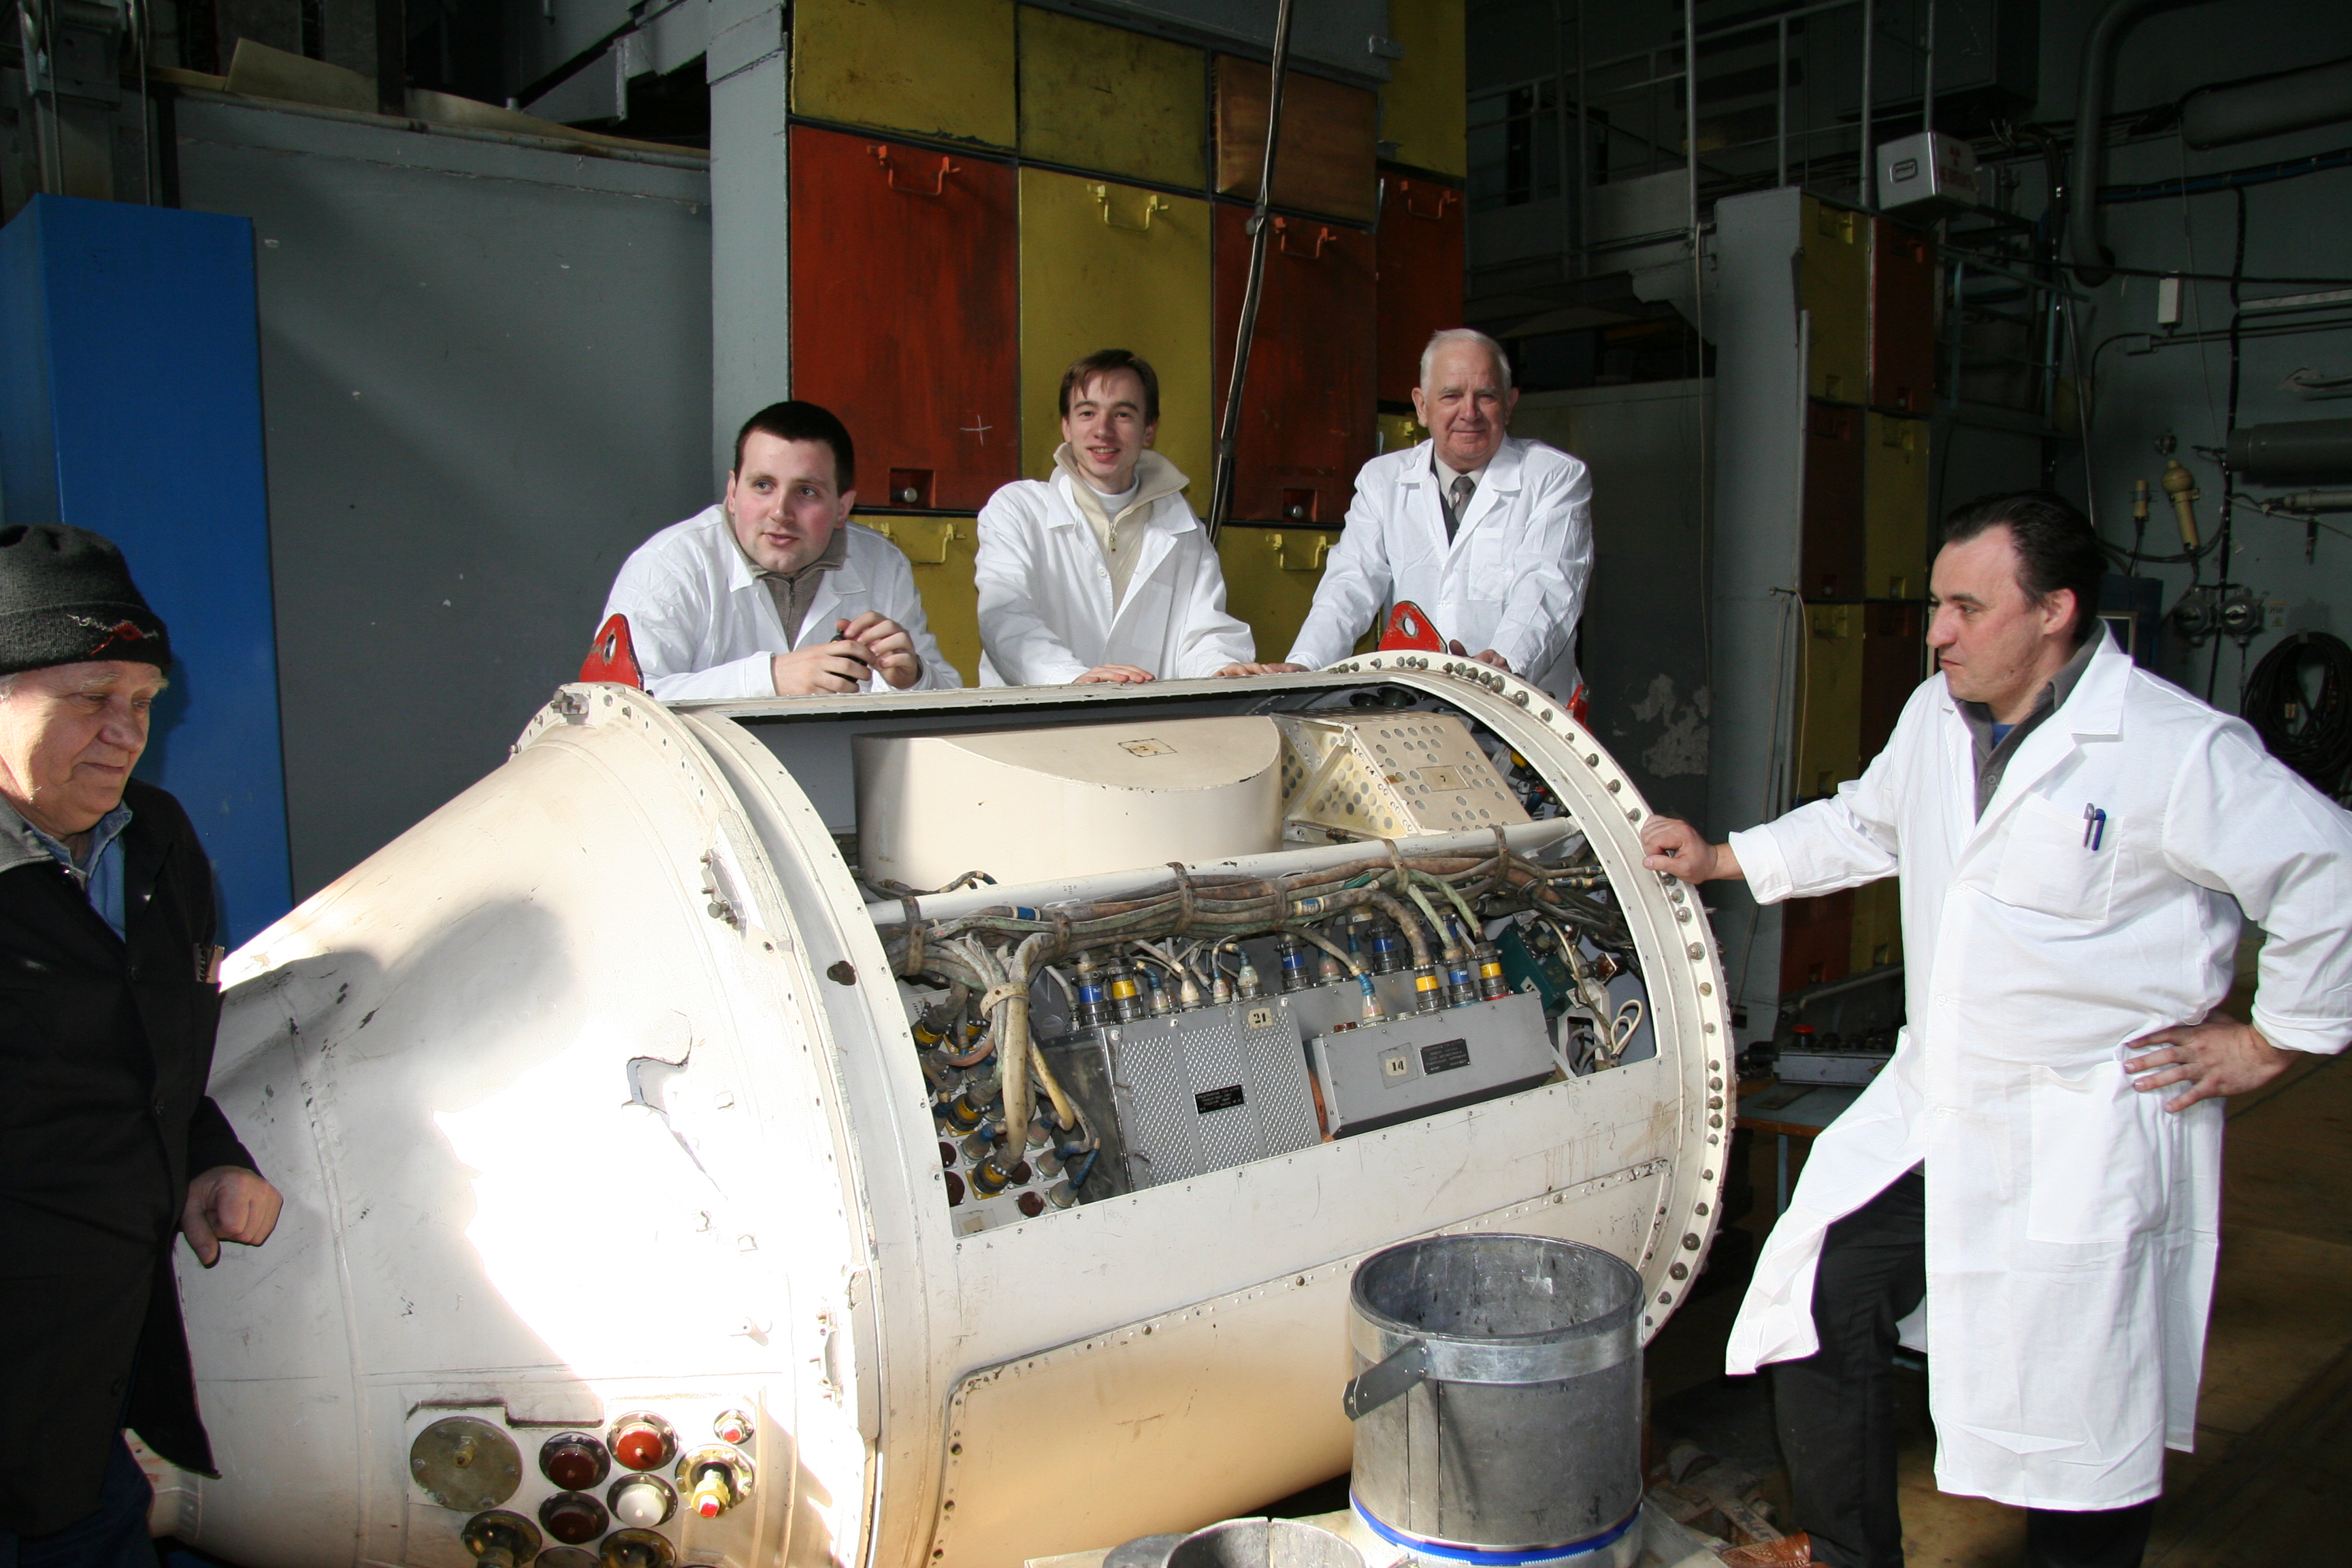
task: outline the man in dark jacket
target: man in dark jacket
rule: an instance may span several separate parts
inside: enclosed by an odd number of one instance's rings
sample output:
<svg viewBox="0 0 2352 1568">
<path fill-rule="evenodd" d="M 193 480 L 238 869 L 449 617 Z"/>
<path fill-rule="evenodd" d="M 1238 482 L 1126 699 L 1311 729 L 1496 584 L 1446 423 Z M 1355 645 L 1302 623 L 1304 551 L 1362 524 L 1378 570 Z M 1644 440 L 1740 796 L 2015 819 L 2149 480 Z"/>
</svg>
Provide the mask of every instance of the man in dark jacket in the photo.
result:
<svg viewBox="0 0 2352 1568">
<path fill-rule="evenodd" d="M 145 1524 L 151 1491 L 121 1436 L 126 1426 L 182 1468 L 211 1473 L 211 1454 L 198 1415 L 171 1257 L 175 1230 L 210 1268 L 224 1239 L 258 1246 L 272 1230 L 281 1204 L 205 1091 L 218 1014 L 215 903 L 208 862 L 185 814 L 169 794 L 131 779 L 170 658 L 165 628 L 137 591 L 115 545 L 79 528 L 42 525 L 0 527 L 0 1568 L 154 1568 Z"/>
</svg>

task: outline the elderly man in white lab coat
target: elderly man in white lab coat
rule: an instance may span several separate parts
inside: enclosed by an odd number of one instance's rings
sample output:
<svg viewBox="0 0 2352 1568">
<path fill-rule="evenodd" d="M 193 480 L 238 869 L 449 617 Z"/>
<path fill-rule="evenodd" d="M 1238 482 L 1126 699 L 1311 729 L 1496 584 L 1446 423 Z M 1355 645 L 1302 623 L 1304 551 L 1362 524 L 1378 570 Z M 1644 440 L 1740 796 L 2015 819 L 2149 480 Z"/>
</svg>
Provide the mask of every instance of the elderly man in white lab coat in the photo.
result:
<svg viewBox="0 0 2352 1568">
<path fill-rule="evenodd" d="M 1892 1063 L 1820 1140 L 1764 1251 L 1728 1343 L 1730 1373 L 1773 1364 L 1776 1411 L 1802 1534 L 1732 1554 L 1745 1563 L 1901 1564 L 1890 1363 L 1899 1322 L 1913 1343 L 1923 1305 L 1939 1488 L 2028 1509 L 2028 1563 L 2042 1568 L 2106 1568 L 2140 1563 L 2168 1447 L 2189 1448 L 2217 1247 L 2222 1099 L 2272 1080 L 2299 1054 L 2342 1051 L 2352 1029 L 2352 818 L 2271 757 L 2247 726 L 2135 667 L 2092 613 L 2104 564 L 2089 524 L 2059 497 L 2035 492 L 1979 501 L 1953 516 L 1931 577 L 1938 674 L 1914 692 L 1884 752 L 1836 795 L 1715 846 L 1679 821 L 1644 824 L 1647 866 L 1695 881 L 1743 875 L 1766 903 L 1900 874 L 1909 1018 Z M 2230 987 L 2242 910 L 2266 931 L 2251 1026 L 2210 1016 Z"/>
<path fill-rule="evenodd" d="M 1502 347 L 1481 332 L 1458 328 L 1436 333 L 1423 351 L 1413 405 L 1432 439 L 1375 458 L 1361 469 L 1346 521 L 1286 662 L 1250 667 L 1249 674 L 1317 668 L 1342 659 L 1389 605 L 1404 599 L 1418 604 L 1453 651 L 1522 675 L 1580 714 L 1582 685 L 1575 658 L 1575 638 L 1592 563 L 1590 477 L 1580 459 L 1541 443 L 1510 437 L 1507 429 L 1518 395 Z"/>
<path fill-rule="evenodd" d="M 833 413 L 810 402 L 788 401 L 761 409 L 740 430 L 724 500 L 654 535 L 625 562 L 608 598 L 604 616 L 624 616 L 646 689 L 662 701 L 961 687 L 961 676 L 941 655 L 929 632 L 908 559 L 887 538 L 848 521 L 855 506 L 855 452 L 850 435 Z"/>
<path fill-rule="evenodd" d="M 1158 378 L 1149 363 L 1123 349 L 1086 355 L 1067 368 L 1059 393 L 1063 441 L 1047 480 L 1018 480 L 997 490 L 979 514 L 975 571 L 982 650 L 981 685 L 1130 683 L 1238 672 L 1255 654 L 1250 628 L 1228 613 L 1217 552 L 1182 494 L 1188 478 L 1152 448 L 1160 412 Z"/>
</svg>

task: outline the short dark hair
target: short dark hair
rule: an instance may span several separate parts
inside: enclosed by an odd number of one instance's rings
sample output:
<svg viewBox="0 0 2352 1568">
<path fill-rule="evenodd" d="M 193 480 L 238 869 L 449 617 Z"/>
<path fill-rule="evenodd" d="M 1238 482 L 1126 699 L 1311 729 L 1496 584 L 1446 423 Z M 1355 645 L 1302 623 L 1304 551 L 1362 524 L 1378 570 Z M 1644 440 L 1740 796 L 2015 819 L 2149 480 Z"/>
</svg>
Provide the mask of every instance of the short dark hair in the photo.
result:
<svg viewBox="0 0 2352 1568">
<path fill-rule="evenodd" d="M 853 441 L 844 424 L 830 410 L 808 401 L 790 400 L 769 405 L 746 420 L 736 438 L 731 473 L 740 473 L 744 445 L 750 435 L 757 431 L 780 440 L 822 442 L 831 447 L 835 459 L 837 489 L 847 491 L 855 487 L 855 457 Z"/>
<path fill-rule="evenodd" d="M 1160 416 L 1160 388 L 1156 373 L 1149 363 L 1127 349 L 1104 349 L 1075 360 L 1066 372 L 1059 391 L 1059 414 L 1066 419 L 1074 395 L 1096 376 L 1120 371 L 1130 372 L 1139 377 L 1144 391 L 1144 415 L 1147 424 L 1156 424 Z"/>
<path fill-rule="evenodd" d="M 1966 542 L 1999 526 L 2010 530 L 2019 558 L 2019 580 L 2032 602 L 2038 605 L 2061 588 L 2073 591 L 2076 606 L 2071 629 L 2073 643 L 2079 647 L 2098 626 L 2098 607 L 2107 562 L 2092 524 L 2081 510 L 2055 492 L 2038 489 L 1985 496 L 1962 506 L 1947 516 L 1942 541 L 1947 545 Z"/>
</svg>

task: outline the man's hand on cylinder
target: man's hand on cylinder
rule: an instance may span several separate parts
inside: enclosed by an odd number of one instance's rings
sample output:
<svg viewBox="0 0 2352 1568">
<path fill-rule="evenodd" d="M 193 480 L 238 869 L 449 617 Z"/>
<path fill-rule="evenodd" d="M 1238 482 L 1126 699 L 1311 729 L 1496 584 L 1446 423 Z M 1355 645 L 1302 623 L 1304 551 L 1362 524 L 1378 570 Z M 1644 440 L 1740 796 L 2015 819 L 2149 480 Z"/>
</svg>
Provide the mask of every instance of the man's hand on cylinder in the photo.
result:
<svg viewBox="0 0 2352 1568">
<path fill-rule="evenodd" d="M 259 1174 L 241 1167 L 226 1165 L 210 1168 L 191 1180 L 179 1226 L 202 1264 L 209 1269 L 217 1260 L 223 1240 L 257 1247 L 267 1240 L 276 1225 L 284 1201 L 276 1188 Z"/>
<path fill-rule="evenodd" d="M 2223 1018 L 2198 1025 L 2177 1025 L 2129 1041 L 2126 1048 L 2145 1053 L 2124 1061 L 2126 1071 L 2135 1075 L 2133 1088 L 2148 1093 L 2178 1084 L 2189 1084 L 2188 1090 L 2165 1101 L 2165 1110 L 2177 1113 L 2201 1100 L 2244 1093 L 2275 1079 L 2294 1060 L 2298 1053 L 2272 1046 L 2253 1026 Z"/>
<path fill-rule="evenodd" d="M 776 693 L 782 696 L 848 693 L 864 689 L 873 669 L 866 660 L 864 645 L 845 638 L 772 657 L 772 676 Z"/>
<path fill-rule="evenodd" d="M 1690 884 L 1718 879 L 1739 879 L 1744 873 L 1728 845 L 1713 846 L 1691 825 L 1681 820 L 1653 816 L 1641 826 L 1639 835 L 1645 852 L 1644 866 L 1649 869 L 1669 873 Z"/>
</svg>

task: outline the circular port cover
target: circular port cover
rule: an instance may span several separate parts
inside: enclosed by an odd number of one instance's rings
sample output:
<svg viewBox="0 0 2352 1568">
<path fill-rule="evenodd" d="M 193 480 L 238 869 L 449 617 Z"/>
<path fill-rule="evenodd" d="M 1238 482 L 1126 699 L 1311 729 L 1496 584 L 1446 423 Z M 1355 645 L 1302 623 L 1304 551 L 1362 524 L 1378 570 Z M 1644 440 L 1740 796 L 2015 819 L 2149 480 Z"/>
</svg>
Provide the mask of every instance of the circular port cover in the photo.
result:
<svg viewBox="0 0 2352 1568">
<path fill-rule="evenodd" d="M 574 1431 L 558 1434 L 547 1439 L 541 1449 L 539 1462 L 542 1474 L 559 1488 L 572 1491 L 583 1491 L 601 1484 L 610 1471 L 610 1458 L 601 1439 L 591 1434 Z"/>
<path fill-rule="evenodd" d="M 625 1525 L 646 1530 L 667 1521 L 677 1509 L 677 1494 L 668 1482 L 661 1478 L 648 1475 L 629 1475 L 617 1479 L 608 1490 L 606 1500 L 615 1519 Z"/>
<path fill-rule="evenodd" d="M 606 1531 L 611 1522 L 604 1504 L 592 1496 L 577 1491 L 563 1491 L 543 1500 L 539 1510 L 540 1521 L 550 1536 L 562 1542 L 577 1546 L 595 1540 Z"/>
<path fill-rule="evenodd" d="M 521 1481 L 520 1455 L 510 1436 L 493 1424 L 472 1416 L 450 1416 L 436 1421 L 418 1434 L 412 1443 L 410 1463 L 412 1478 L 439 1506 L 467 1514 L 499 1506 L 512 1497 Z"/>
<path fill-rule="evenodd" d="M 614 1458 L 626 1469 L 647 1472 L 664 1466 L 677 1452 L 677 1440 L 672 1426 L 656 1415 L 641 1412 L 622 1415 L 612 1426 L 611 1451 Z"/>
<path fill-rule="evenodd" d="M 624 1529 L 608 1535 L 601 1545 L 601 1562 L 604 1568 L 672 1568 L 676 1562 L 675 1549 L 666 1538 L 649 1530 Z"/>
</svg>

